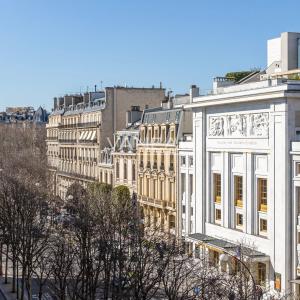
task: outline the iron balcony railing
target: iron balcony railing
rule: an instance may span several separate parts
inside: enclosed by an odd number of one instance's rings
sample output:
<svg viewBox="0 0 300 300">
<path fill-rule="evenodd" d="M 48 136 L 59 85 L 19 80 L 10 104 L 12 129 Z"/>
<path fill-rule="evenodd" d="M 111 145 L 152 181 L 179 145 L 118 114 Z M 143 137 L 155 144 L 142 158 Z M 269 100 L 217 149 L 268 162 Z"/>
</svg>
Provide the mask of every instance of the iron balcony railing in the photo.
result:
<svg viewBox="0 0 300 300">
<path fill-rule="evenodd" d="M 59 125 L 58 127 L 62 129 L 80 128 L 95 127 L 96 127 L 100 125 L 100 123 L 98 122 L 84 122 L 84 123 L 68 124 Z"/>
<path fill-rule="evenodd" d="M 75 139 L 59 139 L 58 141 L 61 143 L 75 143 L 78 141 Z"/>
</svg>

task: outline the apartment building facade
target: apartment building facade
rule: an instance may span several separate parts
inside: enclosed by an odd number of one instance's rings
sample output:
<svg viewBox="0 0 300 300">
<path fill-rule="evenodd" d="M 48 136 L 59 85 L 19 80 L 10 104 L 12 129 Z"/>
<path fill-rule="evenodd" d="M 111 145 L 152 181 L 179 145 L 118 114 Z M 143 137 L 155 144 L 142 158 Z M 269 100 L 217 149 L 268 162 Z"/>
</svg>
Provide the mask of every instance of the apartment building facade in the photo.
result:
<svg viewBox="0 0 300 300">
<path fill-rule="evenodd" d="M 157 106 L 164 100 L 165 92 L 163 88 L 138 88 L 116 87 L 109 87 L 102 91 L 98 91 L 77 95 L 68 95 L 54 99 L 54 108 L 47 125 L 47 134 L 48 160 L 55 188 L 54 193 L 64 199 L 68 188 L 75 180 L 85 185 L 89 182 L 97 181 L 101 181 L 99 169 L 101 149 L 113 146 L 113 133 L 125 127 L 126 121 L 126 116 L 125 112 L 133 106 L 139 105 L 141 108 Z M 110 174 L 107 178 L 111 178 Z"/>
<path fill-rule="evenodd" d="M 174 108 L 161 108 L 145 110 L 141 123 L 139 131 L 140 135 L 140 141 L 137 148 L 138 168 L 138 187 L 137 191 L 139 204 L 144 218 L 144 223 L 146 227 L 150 227 L 176 235 L 179 221 L 177 220 L 178 216 L 177 211 L 177 164 L 178 166 L 177 151 L 178 143 L 182 135 L 186 133 L 191 133 L 191 115 L 189 111 L 185 111 L 182 107 Z"/>
<path fill-rule="evenodd" d="M 194 189 L 195 196 L 194 225 L 187 238 L 196 254 L 202 253 L 209 256 L 223 269 L 233 271 L 235 261 L 232 257 L 240 257 L 242 248 L 244 260 L 251 263 L 250 268 L 256 283 L 271 294 L 277 294 L 295 292 L 299 295 L 300 273 L 299 236 L 299 174 L 300 106 L 300 82 L 292 79 L 299 74 L 300 70 L 276 70 L 272 67 L 262 72 L 255 72 L 245 80 L 237 83 L 227 78 L 215 78 L 213 91 L 210 95 L 195 96 L 188 107 L 193 110 Z"/>
</svg>

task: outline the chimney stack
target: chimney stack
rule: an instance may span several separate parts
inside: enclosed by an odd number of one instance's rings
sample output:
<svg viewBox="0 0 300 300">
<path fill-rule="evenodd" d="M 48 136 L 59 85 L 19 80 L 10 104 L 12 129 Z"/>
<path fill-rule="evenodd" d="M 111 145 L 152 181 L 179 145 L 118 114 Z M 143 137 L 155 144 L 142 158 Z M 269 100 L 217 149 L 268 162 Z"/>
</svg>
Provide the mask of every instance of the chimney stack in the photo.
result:
<svg viewBox="0 0 300 300">
<path fill-rule="evenodd" d="M 194 102 L 193 101 L 193 98 L 196 97 L 197 97 L 200 95 L 199 91 L 199 87 L 198 87 L 195 85 L 191 85 L 190 90 L 190 103 Z"/>
</svg>

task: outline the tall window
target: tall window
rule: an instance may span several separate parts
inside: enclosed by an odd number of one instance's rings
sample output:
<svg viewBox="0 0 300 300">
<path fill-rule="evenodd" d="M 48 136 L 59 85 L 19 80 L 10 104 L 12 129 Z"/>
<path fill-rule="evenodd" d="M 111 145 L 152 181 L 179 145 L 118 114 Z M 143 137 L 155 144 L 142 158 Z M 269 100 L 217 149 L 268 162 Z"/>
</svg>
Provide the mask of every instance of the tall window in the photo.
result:
<svg viewBox="0 0 300 300">
<path fill-rule="evenodd" d="M 169 217 L 169 227 L 171 228 L 175 228 L 175 216 L 171 215 Z"/>
<path fill-rule="evenodd" d="M 215 221 L 221 221 L 221 209 L 215 209 Z"/>
<path fill-rule="evenodd" d="M 175 133 L 174 129 L 171 129 L 170 132 L 170 142 L 169 140 L 170 143 L 174 143 L 175 139 Z"/>
<path fill-rule="evenodd" d="M 153 160 L 153 169 L 157 169 L 157 154 L 155 150 Z"/>
<path fill-rule="evenodd" d="M 258 276 L 258 285 L 263 286 L 265 285 L 266 281 L 266 264 L 262 263 L 259 262 L 258 264 L 258 268 L 257 270 L 258 274 L 257 278 Z"/>
<path fill-rule="evenodd" d="M 215 173 L 213 175 L 214 192 L 214 201 L 217 203 L 221 203 L 221 174 Z"/>
<path fill-rule="evenodd" d="M 300 163 L 296 163 L 296 176 L 299 176 L 300 174 Z"/>
<path fill-rule="evenodd" d="M 235 205 L 239 207 L 243 207 L 243 177 L 241 176 L 234 176 L 234 195 Z"/>
<path fill-rule="evenodd" d="M 189 176 L 189 187 L 190 199 L 192 202 L 192 196 L 194 192 L 193 189 L 193 176 L 191 173 Z"/>
<path fill-rule="evenodd" d="M 165 128 L 162 128 L 161 133 L 161 143 L 165 143 L 166 139 L 166 132 Z"/>
<path fill-rule="evenodd" d="M 150 151 L 148 151 L 147 154 L 147 168 L 150 168 Z"/>
<path fill-rule="evenodd" d="M 116 162 L 116 178 L 119 179 L 119 162 Z"/>
<path fill-rule="evenodd" d="M 183 197 L 183 196 L 186 191 L 186 175 L 185 173 L 181 173 L 181 187 L 182 199 Z"/>
<path fill-rule="evenodd" d="M 149 190 L 150 184 L 150 180 L 148 177 L 146 180 L 146 195 L 147 197 L 151 196 L 149 195 L 150 189 Z"/>
<path fill-rule="evenodd" d="M 184 166 L 186 165 L 186 157 L 185 156 L 181 156 L 181 165 Z"/>
<path fill-rule="evenodd" d="M 161 164 L 160 169 L 163 170 L 164 170 L 164 154 L 162 151 L 161 156 Z"/>
<path fill-rule="evenodd" d="M 136 181 L 136 174 L 135 163 L 132 163 L 132 181 Z"/>
<path fill-rule="evenodd" d="M 258 205 L 259 211 L 266 212 L 267 212 L 267 179 L 261 178 L 259 178 L 258 181 L 257 186 L 258 184 Z"/>
<path fill-rule="evenodd" d="M 211 256 L 212 261 L 212 265 L 216 267 L 219 265 L 219 252 L 215 251 L 212 251 L 212 258 Z"/>
<path fill-rule="evenodd" d="M 170 162 L 169 171 L 174 171 L 174 156 L 172 152 L 170 155 Z"/>
<path fill-rule="evenodd" d="M 237 213 L 236 216 L 236 226 L 239 227 L 243 226 L 243 214 Z"/>
<path fill-rule="evenodd" d="M 266 233 L 267 231 L 267 220 L 265 219 L 260 219 L 260 232 L 262 233 Z"/>
<path fill-rule="evenodd" d="M 160 200 L 164 200 L 164 181 L 163 180 L 159 180 L 160 184 L 160 189 L 159 187 L 160 191 Z"/>
<path fill-rule="evenodd" d="M 189 156 L 189 166 L 192 167 L 193 165 L 193 156 Z"/>
<path fill-rule="evenodd" d="M 173 196 L 173 186 L 172 182 L 169 182 L 169 201 L 172 202 L 174 201 Z"/>
<path fill-rule="evenodd" d="M 127 166 L 127 162 L 124 162 L 124 166 L 123 164 L 124 168 L 124 180 L 127 180 L 127 171 L 128 173 Z"/>
<path fill-rule="evenodd" d="M 143 168 L 144 167 L 143 158 L 143 152 L 140 152 L 140 167 Z"/>
</svg>

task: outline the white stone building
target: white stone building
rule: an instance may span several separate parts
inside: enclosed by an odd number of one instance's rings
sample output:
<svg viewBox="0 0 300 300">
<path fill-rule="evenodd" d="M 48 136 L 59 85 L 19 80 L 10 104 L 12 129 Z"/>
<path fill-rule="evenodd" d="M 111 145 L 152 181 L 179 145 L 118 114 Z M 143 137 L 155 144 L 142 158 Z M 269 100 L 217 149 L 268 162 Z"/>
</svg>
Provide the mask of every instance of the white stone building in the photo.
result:
<svg viewBox="0 0 300 300">
<path fill-rule="evenodd" d="M 251 269 L 257 284 L 274 292 L 283 292 L 298 291 L 300 264 L 300 225 L 299 221 L 300 209 L 300 80 L 291 80 L 300 73 L 300 69 L 292 70 L 287 67 L 284 71 L 271 68 L 261 72 L 255 72 L 240 82 L 234 82 L 222 77 L 215 80 L 213 93 L 205 96 L 195 96 L 187 107 L 193 110 L 194 191 L 195 197 L 194 215 L 190 218 L 194 223 L 188 239 L 196 252 L 202 247 L 216 261 L 223 264 L 219 259 L 221 253 L 235 255 L 241 243 L 245 251 L 245 258 L 251 260 Z M 293 42 L 289 53 L 296 54 L 298 44 Z M 228 269 L 232 269 L 233 259 L 226 262 Z M 287 45 L 282 42 L 281 46 L 286 50 Z"/>
<path fill-rule="evenodd" d="M 195 201 L 194 192 L 194 181 L 193 176 L 194 172 L 193 163 L 193 146 L 192 135 L 185 135 L 178 145 L 178 206 L 179 214 L 182 217 L 181 222 L 181 228 L 179 225 L 178 231 L 179 231 L 178 235 L 181 236 L 186 237 L 194 231 L 194 223 L 195 225 L 194 216 Z"/>
</svg>

